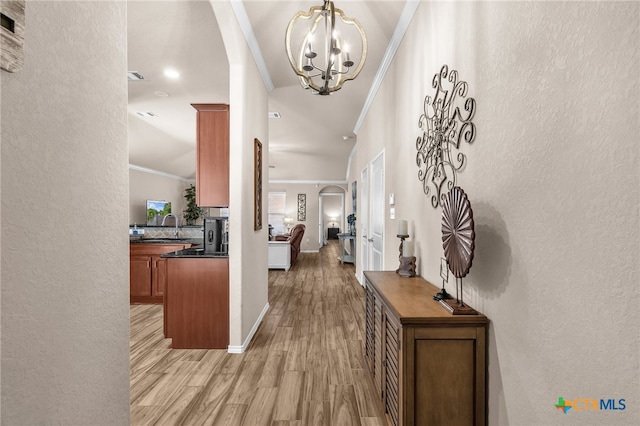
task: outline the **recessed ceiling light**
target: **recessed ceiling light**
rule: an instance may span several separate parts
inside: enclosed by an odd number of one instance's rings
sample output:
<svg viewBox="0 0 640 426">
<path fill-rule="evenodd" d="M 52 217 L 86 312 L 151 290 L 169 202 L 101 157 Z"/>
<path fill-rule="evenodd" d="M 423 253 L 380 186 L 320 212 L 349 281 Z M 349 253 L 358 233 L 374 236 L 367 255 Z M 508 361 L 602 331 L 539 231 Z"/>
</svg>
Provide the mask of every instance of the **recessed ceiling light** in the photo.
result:
<svg viewBox="0 0 640 426">
<path fill-rule="evenodd" d="M 128 70 L 127 75 L 128 80 L 134 81 L 138 81 L 145 80 L 144 76 L 138 72 L 136 71 L 129 71 Z"/>
<path fill-rule="evenodd" d="M 268 118 L 273 119 L 277 119 L 281 118 L 281 116 L 279 112 L 269 112 L 268 114 Z"/>
<path fill-rule="evenodd" d="M 168 78 L 173 79 L 177 79 L 180 77 L 180 73 L 177 70 L 168 68 L 164 70 L 164 75 Z"/>
<path fill-rule="evenodd" d="M 159 97 L 169 97 L 170 95 L 169 93 L 162 91 L 155 91 L 154 94 Z"/>
</svg>

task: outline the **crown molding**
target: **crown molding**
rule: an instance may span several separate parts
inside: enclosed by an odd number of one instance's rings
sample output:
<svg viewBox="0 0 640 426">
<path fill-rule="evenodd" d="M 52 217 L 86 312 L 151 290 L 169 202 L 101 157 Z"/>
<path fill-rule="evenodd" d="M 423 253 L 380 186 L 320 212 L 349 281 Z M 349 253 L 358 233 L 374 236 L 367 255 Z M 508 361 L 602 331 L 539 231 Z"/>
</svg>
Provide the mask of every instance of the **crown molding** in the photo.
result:
<svg viewBox="0 0 640 426">
<path fill-rule="evenodd" d="M 336 185 L 346 185 L 348 182 L 345 180 L 269 180 L 269 184 L 315 184 Z"/>
<path fill-rule="evenodd" d="M 177 180 L 189 183 L 195 183 L 195 179 L 190 179 L 175 175 L 156 170 L 132 164 L 129 164 L 129 169 L 134 170 L 145 173 L 160 176 Z"/>
<path fill-rule="evenodd" d="M 263 81 L 268 92 L 272 92 L 275 88 L 269 73 L 258 43 L 242 1 L 230 1 L 230 3 L 244 36 Z"/>
<path fill-rule="evenodd" d="M 354 128 L 353 132 L 357 135 L 367 113 L 382 83 L 390 65 L 408 28 L 411 21 L 420 3 L 420 0 L 407 0 L 401 15 L 386 50 L 373 82 L 372 86 L 366 99 L 362 110 Z"/>
</svg>

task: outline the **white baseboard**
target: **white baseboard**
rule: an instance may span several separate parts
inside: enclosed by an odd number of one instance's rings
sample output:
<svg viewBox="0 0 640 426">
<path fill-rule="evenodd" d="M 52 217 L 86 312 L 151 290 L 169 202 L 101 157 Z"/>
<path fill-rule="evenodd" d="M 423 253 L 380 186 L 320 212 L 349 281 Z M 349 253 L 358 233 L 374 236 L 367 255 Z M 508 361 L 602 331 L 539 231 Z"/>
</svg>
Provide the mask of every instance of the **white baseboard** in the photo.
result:
<svg viewBox="0 0 640 426">
<path fill-rule="evenodd" d="M 242 353 L 246 350 L 263 319 L 270 307 L 269 303 L 267 303 L 260 314 L 249 333 L 242 346 L 236 346 L 228 345 L 228 353 L 234 353 L 238 354 Z"/>
</svg>

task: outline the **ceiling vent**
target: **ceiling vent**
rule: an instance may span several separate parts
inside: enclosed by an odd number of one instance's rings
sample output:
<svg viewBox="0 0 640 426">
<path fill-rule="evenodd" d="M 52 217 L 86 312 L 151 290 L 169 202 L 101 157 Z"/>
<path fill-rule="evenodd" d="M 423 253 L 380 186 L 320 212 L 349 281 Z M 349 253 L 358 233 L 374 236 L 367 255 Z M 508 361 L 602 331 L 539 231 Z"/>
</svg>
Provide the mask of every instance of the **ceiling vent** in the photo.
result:
<svg viewBox="0 0 640 426">
<path fill-rule="evenodd" d="M 136 71 L 129 71 L 128 70 L 127 75 L 128 80 L 133 81 L 140 81 L 145 80 L 144 76 L 138 72 Z"/>
<path fill-rule="evenodd" d="M 279 112 L 269 112 L 268 114 L 268 118 L 273 119 L 277 119 L 281 118 L 281 116 Z"/>
<path fill-rule="evenodd" d="M 142 117 L 158 117 L 155 113 L 151 112 L 145 112 L 140 111 L 136 112 L 136 114 Z"/>
</svg>

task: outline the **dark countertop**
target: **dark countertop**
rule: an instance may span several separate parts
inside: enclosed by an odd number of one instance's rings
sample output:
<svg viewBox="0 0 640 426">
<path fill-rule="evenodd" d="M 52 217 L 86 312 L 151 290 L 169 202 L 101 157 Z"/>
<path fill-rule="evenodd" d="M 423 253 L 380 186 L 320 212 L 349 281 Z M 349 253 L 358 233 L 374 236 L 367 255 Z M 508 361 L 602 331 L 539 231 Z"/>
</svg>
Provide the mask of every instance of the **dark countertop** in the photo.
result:
<svg viewBox="0 0 640 426">
<path fill-rule="evenodd" d="M 229 258 L 228 253 L 205 253 L 203 248 L 196 247 L 192 247 L 178 251 L 167 253 L 160 255 L 161 258 Z"/>
<path fill-rule="evenodd" d="M 172 238 L 130 238 L 130 244 L 163 244 L 167 245 L 172 244 L 193 244 L 193 247 L 185 249 L 167 253 L 160 255 L 161 258 L 228 258 L 228 253 L 205 253 L 202 247 L 203 242 L 202 239 L 196 238 L 182 238 L 178 239 Z"/>
<path fill-rule="evenodd" d="M 141 244 L 139 243 L 154 244 L 187 244 L 202 245 L 203 241 L 202 238 L 150 238 L 130 237 L 130 243 Z"/>
</svg>

